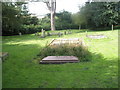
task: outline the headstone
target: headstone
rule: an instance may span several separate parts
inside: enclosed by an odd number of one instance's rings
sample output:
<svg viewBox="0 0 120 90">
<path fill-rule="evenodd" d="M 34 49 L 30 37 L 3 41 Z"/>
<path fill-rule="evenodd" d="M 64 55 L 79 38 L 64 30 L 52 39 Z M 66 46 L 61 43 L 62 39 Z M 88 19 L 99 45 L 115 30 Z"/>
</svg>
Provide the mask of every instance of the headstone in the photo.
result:
<svg viewBox="0 0 120 90">
<path fill-rule="evenodd" d="M 59 38 L 60 37 L 63 35 L 60 31 L 58 34 Z"/>
<path fill-rule="evenodd" d="M 65 30 L 64 35 L 66 35 L 66 31 Z"/>
<path fill-rule="evenodd" d="M 59 31 L 58 36 L 61 37 L 61 33 Z"/>
<path fill-rule="evenodd" d="M 45 30 L 42 29 L 41 31 L 42 33 L 42 38 L 46 37 L 45 36 Z"/>
<path fill-rule="evenodd" d="M 23 33 L 19 32 L 19 36 L 23 35 L 21 34 Z"/>
</svg>

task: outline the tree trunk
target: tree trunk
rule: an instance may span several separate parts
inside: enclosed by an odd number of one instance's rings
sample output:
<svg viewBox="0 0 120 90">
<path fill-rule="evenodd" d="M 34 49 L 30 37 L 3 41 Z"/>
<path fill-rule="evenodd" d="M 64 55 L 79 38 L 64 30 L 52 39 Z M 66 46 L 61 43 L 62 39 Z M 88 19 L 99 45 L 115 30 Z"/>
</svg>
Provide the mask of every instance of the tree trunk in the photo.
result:
<svg viewBox="0 0 120 90">
<path fill-rule="evenodd" d="M 55 13 L 51 12 L 51 31 L 55 31 Z"/>
<path fill-rule="evenodd" d="M 51 14 L 51 31 L 55 31 L 55 17 L 56 5 L 56 0 L 50 0 L 45 2 Z"/>
</svg>

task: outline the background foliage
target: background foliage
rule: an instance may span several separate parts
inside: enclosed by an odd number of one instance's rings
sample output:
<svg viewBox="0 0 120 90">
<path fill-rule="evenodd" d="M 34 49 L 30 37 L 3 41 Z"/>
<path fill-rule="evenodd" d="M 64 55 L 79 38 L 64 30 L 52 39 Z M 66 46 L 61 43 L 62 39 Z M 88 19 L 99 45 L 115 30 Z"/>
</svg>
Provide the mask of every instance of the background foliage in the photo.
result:
<svg viewBox="0 0 120 90">
<path fill-rule="evenodd" d="M 80 9 L 80 11 L 74 15 L 73 16 L 73 21 L 76 23 L 74 24 L 81 25 L 84 27 L 86 26 L 86 28 L 102 28 L 111 27 L 111 25 L 120 25 L 120 2 L 94 2 L 88 3 L 88 2 L 84 5 L 86 6 L 79 7 Z"/>
<path fill-rule="evenodd" d="M 102 27 L 102 30 L 110 29 L 112 24 L 113 26 L 114 24 L 114 28 L 120 28 L 120 2 L 85 2 L 87 3 L 83 6 L 79 7 L 79 12 L 73 14 L 69 12 L 64 10 L 58 13 L 56 13 L 55 22 L 55 24 L 56 30 L 71 29 L 81 29 L 79 28 L 83 29 L 87 28 L 97 30 L 101 30 Z M 28 12 L 27 7 L 27 3 L 19 2 L 10 3 L 6 2 L 8 3 L 2 3 L 2 35 L 17 35 L 21 32 L 23 34 L 27 34 L 31 33 L 40 32 L 42 28 L 46 30 L 50 30 L 50 14 L 47 14 L 44 18 L 40 19 L 39 19 L 35 16 L 33 16 Z"/>
</svg>

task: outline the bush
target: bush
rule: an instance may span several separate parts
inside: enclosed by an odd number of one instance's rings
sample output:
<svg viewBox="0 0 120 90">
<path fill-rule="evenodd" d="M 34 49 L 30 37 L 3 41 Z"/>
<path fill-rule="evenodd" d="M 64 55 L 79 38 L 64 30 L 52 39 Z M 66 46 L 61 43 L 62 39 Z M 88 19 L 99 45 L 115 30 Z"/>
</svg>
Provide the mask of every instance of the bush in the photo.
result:
<svg viewBox="0 0 120 90">
<path fill-rule="evenodd" d="M 32 25 L 23 25 L 20 31 L 22 34 L 30 34 L 35 33 L 41 31 L 41 26 L 40 25 L 36 25 L 30 24 Z"/>
<path fill-rule="evenodd" d="M 120 25 L 116 25 L 115 27 L 114 25 L 114 29 L 120 29 Z"/>
<path fill-rule="evenodd" d="M 41 25 L 44 30 L 50 30 L 51 28 L 50 23 L 42 23 Z"/>
<path fill-rule="evenodd" d="M 80 46 L 78 46 L 74 47 L 76 46 L 66 45 L 57 45 L 59 46 L 49 47 L 45 47 L 44 50 L 41 50 L 38 56 L 40 56 L 41 59 L 48 56 L 74 56 L 78 57 L 80 61 L 90 61 L 91 59 L 91 54 L 86 47 Z"/>
</svg>

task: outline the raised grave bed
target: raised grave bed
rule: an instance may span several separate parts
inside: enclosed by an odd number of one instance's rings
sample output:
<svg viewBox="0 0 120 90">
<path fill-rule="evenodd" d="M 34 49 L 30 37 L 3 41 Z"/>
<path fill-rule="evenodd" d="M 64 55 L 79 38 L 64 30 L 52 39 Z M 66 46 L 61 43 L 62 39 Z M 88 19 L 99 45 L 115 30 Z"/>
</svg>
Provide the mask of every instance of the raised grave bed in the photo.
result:
<svg viewBox="0 0 120 90">
<path fill-rule="evenodd" d="M 53 39 L 48 46 L 58 45 L 62 45 L 66 44 L 71 45 L 81 45 L 85 46 L 85 44 L 83 40 L 84 39 L 78 38 L 70 38 L 68 39 Z"/>
</svg>

